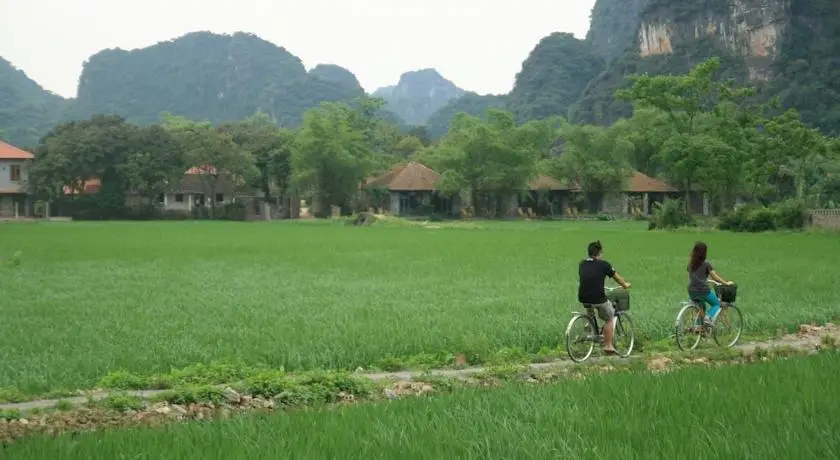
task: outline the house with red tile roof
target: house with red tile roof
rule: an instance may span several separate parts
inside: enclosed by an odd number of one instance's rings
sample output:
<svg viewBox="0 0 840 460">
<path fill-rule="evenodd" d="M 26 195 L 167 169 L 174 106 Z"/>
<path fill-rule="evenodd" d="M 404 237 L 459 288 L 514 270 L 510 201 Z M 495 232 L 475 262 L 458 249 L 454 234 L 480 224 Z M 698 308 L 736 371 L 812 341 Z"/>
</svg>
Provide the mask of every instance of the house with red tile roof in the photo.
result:
<svg viewBox="0 0 840 460">
<path fill-rule="evenodd" d="M 216 178 L 208 178 L 216 174 L 216 169 L 210 165 L 193 166 L 186 170 L 178 183 L 173 185 L 170 190 L 156 198 L 156 203 L 163 211 L 173 211 L 183 213 L 191 213 L 201 208 L 208 209 L 212 207 L 214 203 L 218 207 L 237 201 L 247 203 L 247 214 L 252 217 L 265 216 L 266 211 L 271 214 L 278 211 L 276 202 L 266 204 L 261 190 L 243 189 L 230 177 L 223 174 Z M 74 186 L 65 186 L 63 191 L 66 196 L 94 194 L 99 192 L 102 184 L 99 178 L 94 177 Z M 126 206 L 133 207 L 149 206 L 149 198 L 132 192 L 126 196 Z"/>
<path fill-rule="evenodd" d="M 28 177 L 27 168 L 28 163 L 34 158 L 33 154 L 4 142 L 0 140 L 0 218 L 21 217 L 29 216 L 31 212 L 31 203 L 26 185 Z"/>
</svg>

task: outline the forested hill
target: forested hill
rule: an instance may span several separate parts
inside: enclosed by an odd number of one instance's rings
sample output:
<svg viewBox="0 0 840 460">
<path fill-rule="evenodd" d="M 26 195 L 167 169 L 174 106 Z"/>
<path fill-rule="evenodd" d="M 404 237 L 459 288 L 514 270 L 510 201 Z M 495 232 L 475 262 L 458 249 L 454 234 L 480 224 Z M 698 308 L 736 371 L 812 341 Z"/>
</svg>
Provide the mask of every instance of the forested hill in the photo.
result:
<svg viewBox="0 0 840 460">
<path fill-rule="evenodd" d="M 142 124 L 155 122 L 164 111 L 196 119 L 205 119 L 215 122 L 244 119 L 260 110 L 270 115 L 282 125 L 296 125 L 305 110 L 325 100 L 345 100 L 361 96 L 364 92 L 353 74 L 337 66 L 318 66 L 308 73 L 301 60 L 285 49 L 251 34 L 220 35 L 207 32 L 198 32 L 138 50 L 105 50 L 93 55 L 84 66 L 80 80 L 74 115 L 84 119 L 96 113 L 119 114 L 134 122 Z"/>
<path fill-rule="evenodd" d="M 615 90 L 628 87 L 627 75 L 639 73 L 660 75 L 685 73 L 708 57 L 717 56 L 722 60 L 719 77 L 758 87 L 759 97 L 766 101 L 777 96 L 783 106 L 797 108 L 808 123 L 828 134 L 840 134 L 840 3 L 836 0 L 597 0 L 592 11 L 590 29 L 584 41 L 567 34 L 555 33 L 543 38 L 524 61 L 511 93 L 504 96 L 504 104 L 522 120 L 557 115 L 567 117 L 574 122 L 607 125 L 631 114 L 631 104 L 615 99 Z M 462 102 L 456 100 L 429 117 L 429 133 L 438 136 L 458 110 L 479 116 L 491 102 L 496 107 L 502 100 L 494 96 L 476 96 Z"/>
<path fill-rule="evenodd" d="M 431 137 L 438 137 L 446 131 L 453 116 L 460 111 L 473 115 L 481 115 L 490 107 L 503 107 L 513 112 L 520 121 L 544 118 L 557 115 L 566 117 L 570 108 L 578 99 L 587 86 L 604 68 L 604 61 L 589 42 L 579 39 L 568 33 L 553 33 L 540 40 L 524 61 L 520 70 L 516 75 L 514 87 L 508 95 L 481 95 L 471 94 L 450 102 L 429 117 L 427 128 Z"/>
<path fill-rule="evenodd" d="M 543 38 L 524 60 L 509 95 L 478 95 L 461 89 L 431 68 L 404 73 L 398 84 L 376 90 L 373 94 L 385 98 L 387 110 L 379 114 L 397 124 L 425 125 L 433 138 L 444 134 L 454 113 L 482 114 L 489 107 L 506 107 L 522 120 L 561 115 L 577 123 L 609 124 L 632 113 L 629 103 L 616 100 L 615 91 L 628 85 L 627 75 L 639 73 L 662 74 L 684 73 L 708 57 L 717 56 L 722 61 L 720 76 L 757 87 L 764 101 L 777 96 L 783 106 L 798 108 L 805 121 L 828 134 L 840 134 L 840 3 L 836 0 L 597 0 L 593 8 L 590 31 L 584 40 L 559 32 Z M 117 114 L 141 125 L 157 121 L 162 111 L 217 122 L 243 119 L 260 110 L 285 126 L 297 126 L 305 110 L 327 100 L 346 101 L 365 94 L 353 73 L 334 64 L 319 65 L 308 72 L 300 59 L 281 47 L 250 34 L 219 35 L 207 32 L 196 32 L 145 48 L 128 51 L 115 49 L 99 52 L 85 63 L 76 100 L 66 100 L 48 92 L 5 61 L 0 59 L 0 137 L 17 145 L 31 145 L 58 121 L 87 118 L 96 113 Z"/>
<path fill-rule="evenodd" d="M 636 36 L 641 14 L 644 7 L 649 0 L 597 0 L 591 13 L 590 27 L 586 39 L 591 45 L 596 54 L 605 62 L 610 63 L 619 57 L 637 41 Z"/>
<path fill-rule="evenodd" d="M 591 80 L 604 70 L 603 60 L 598 57 L 590 43 L 576 38 L 570 33 L 554 33 L 542 39 L 523 63 L 521 71 L 516 75 L 515 84 L 508 98 L 508 107 L 520 121 L 545 118 L 556 115 L 566 116 L 569 109 L 578 99 Z"/>
<path fill-rule="evenodd" d="M 63 98 L 45 90 L 20 70 L 4 59 L 0 57 L 0 138 L 19 146 L 34 146 L 42 134 L 49 130 L 63 117 L 63 113 L 69 102 Z"/>
<path fill-rule="evenodd" d="M 437 70 L 429 68 L 407 72 L 402 74 L 397 84 L 377 89 L 372 95 L 383 98 L 386 102 L 386 108 L 396 114 L 406 123 L 410 125 L 425 125 L 432 114 L 450 102 L 464 95 L 465 91 L 441 75 Z"/>
<path fill-rule="evenodd" d="M 258 111 L 266 112 L 282 126 L 297 126 L 305 110 L 324 101 L 348 101 L 366 94 L 354 74 L 338 65 L 320 64 L 308 72 L 300 59 L 283 48 L 250 34 L 219 35 L 207 32 L 194 32 L 172 40 L 135 50 L 108 49 L 91 56 L 83 67 L 76 99 L 67 100 L 46 91 L 5 60 L 0 59 L 0 138 L 17 145 L 34 145 L 42 135 L 61 121 L 90 118 L 93 114 L 117 114 L 139 125 L 157 122 L 163 112 L 216 122 L 244 119 Z M 399 121 L 393 114 L 383 113 L 387 117 Z"/>
<path fill-rule="evenodd" d="M 627 85 L 626 76 L 634 73 L 673 74 L 686 72 L 694 65 L 708 57 L 719 56 L 722 62 L 721 76 L 758 87 L 764 100 L 777 96 L 784 107 L 796 107 L 806 121 L 827 133 L 840 133 L 840 3 L 835 0 L 647 0 L 628 2 L 623 0 L 598 0 L 593 11 L 589 41 L 608 58 L 620 53 L 602 74 L 592 81 L 571 113 L 572 121 L 608 124 L 631 112 L 629 104 L 614 100 L 614 91 Z M 633 6 L 639 6 L 632 40 L 624 50 L 618 45 L 627 39 L 628 20 L 633 18 Z"/>
<path fill-rule="evenodd" d="M 433 139 L 440 138 L 448 132 L 450 122 L 457 113 L 462 112 L 476 116 L 482 116 L 489 108 L 506 108 L 506 104 L 507 96 L 501 95 L 480 95 L 473 92 L 469 92 L 460 97 L 451 101 L 433 113 L 428 119 L 426 126 L 426 130 L 429 136 Z"/>
</svg>

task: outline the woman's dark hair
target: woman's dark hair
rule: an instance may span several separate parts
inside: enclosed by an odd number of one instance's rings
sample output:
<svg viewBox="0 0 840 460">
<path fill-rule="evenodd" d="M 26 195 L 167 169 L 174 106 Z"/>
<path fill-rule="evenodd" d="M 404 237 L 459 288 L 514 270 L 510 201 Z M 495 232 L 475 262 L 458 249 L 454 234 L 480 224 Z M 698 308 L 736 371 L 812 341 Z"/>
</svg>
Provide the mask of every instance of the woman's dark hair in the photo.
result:
<svg viewBox="0 0 840 460">
<path fill-rule="evenodd" d="M 696 242 L 694 246 L 692 251 L 688 268 L 690 272 L 696 270 L 706 261 L 707 253 L 707 245 L 702 242 Z"/>
</svg>

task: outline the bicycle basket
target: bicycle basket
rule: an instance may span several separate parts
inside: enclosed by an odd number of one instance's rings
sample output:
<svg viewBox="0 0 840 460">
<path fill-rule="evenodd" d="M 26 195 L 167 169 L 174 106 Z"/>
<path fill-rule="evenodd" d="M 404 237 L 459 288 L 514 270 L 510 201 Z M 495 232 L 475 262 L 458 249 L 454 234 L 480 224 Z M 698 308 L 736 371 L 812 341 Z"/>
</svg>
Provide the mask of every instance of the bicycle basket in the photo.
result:
<svg viewBox="0 0 840 460">
<path fill-rule="evenodd" d="M 616 311 L 628 311 L 630 308 L 630 298 L 628 290 L 616 290 L 608 293 L 607 297 L 612 303 Z"/>
<path fill-rule="evenodd" d="M 737 295 L 737 285 L 726 286 L 728 285 L 724 285 L 722 286 L 716 286 L 715 288 L 716 294 L 722 302 L 730 303 L 734 303 L 736 299 Z"/>
</svg>

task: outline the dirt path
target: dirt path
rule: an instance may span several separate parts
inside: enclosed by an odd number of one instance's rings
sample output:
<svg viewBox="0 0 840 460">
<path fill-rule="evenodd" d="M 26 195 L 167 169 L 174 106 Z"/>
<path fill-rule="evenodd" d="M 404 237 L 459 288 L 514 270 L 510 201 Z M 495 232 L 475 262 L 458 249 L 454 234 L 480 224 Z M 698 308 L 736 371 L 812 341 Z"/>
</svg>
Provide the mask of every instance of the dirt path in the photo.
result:
<svg viewBox="0 0 840 460">
<path fill-rule="evenodd" d="M 796 334 L 790 334 L 773 340 L 740 344 L 733 347 L 745 355 L 750 355 L 760 348 L 768 349 L 782 347 L 787 347 L 799 350 L 815 350 L 825 345 L 826 339 L 836 344 L 840 342 L 840 328 L 830 323 L 823 326 L 802 325 Z M 355 375 L 366 377 L 374 381 L 386 380 L 409 381 L 429 375 L 462 379 L 487 371 L 488 367 L 472 367 L 460 369 L 439 369 L 428 371 L 409 371 L 374 373 L 359 373 Z M 18 410 L 22 411 L 52 408 L 58 403 L 59 399 L 43 399 L 17 403 L 0 404 L 0 410 Z M 553 362 L 528 364 L 528 371 L 546 371 L 571 367 L 577 365 L 569 360 L 558 360 Z M 628 358 L 602 357 L 592 357 L 586 363 L 608 362 L 619 360 L 623 362 L 639 360 L 653 361 L 665 354 L 660 353 L 652 355 L 635 355 Z M 76 405 L 81 405 L 91 399 L 96 400 L 104 398 L 114 392 L 100 391 L 81 396 L 60 399 Z M 140 390 L 124 392 L 145 400 L 168 390 Z"/>
</svg>

